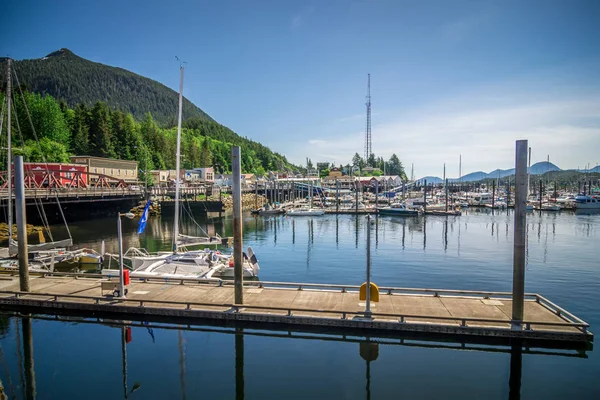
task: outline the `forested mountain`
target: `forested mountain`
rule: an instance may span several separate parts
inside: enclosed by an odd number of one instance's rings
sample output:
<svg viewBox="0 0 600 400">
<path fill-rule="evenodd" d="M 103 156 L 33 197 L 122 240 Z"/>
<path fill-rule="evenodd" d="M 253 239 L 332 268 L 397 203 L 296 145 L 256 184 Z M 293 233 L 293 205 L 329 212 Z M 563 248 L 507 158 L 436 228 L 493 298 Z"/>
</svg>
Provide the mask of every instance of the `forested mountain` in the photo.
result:
<svg viewBox="0 0 600 400">
<path fill-rule="evenodd" d="M 121 69 L 107 66 L 82 59 L 66 49 L 62 49 L 42 59 L 18 61 L 15 66 L 19 79 L 18 84 L 14 75 L 13 107 L 19 118 L 13 119 L 13 143 L 21 143 L 26 161 L 66 162 L 71 154 L 83 154 L 139 161 L 141 171 L 175 168 L 176 122 L 178 94 L 162 84 Z M 182 168 L 215 166 L 218 172 L 228 172 L 231 168 L 231 145 L 241 146 L 243 172 L 261 174 L 271 170 L 297 170 L 283 156 L 254 141 L 242 137 L 212 119 L 189 101 L 184 100 L 184 115 L 188 116 L 183 125 L 182 140 Z M 2 72 L 0 100 L 4 101 L 6 85 L 6 59 L 0 59 Z M 28 121 L 30 115 L 33 127 Z"/>
<path fill-rule="evenodd" d="M 160 126 L 165 127 L 175 125 L 178 105 L 178 93 L 158 82 L 123 69 L 93 62 L 78 56 L 67 49 L 61 49 L 39 59 L 15 61 L 14 66 L 21 84 L 29 90 L 41 94 L 48 94 L 59 100 L 63 100 L 72 108 L 82 103 L 91 108 L 98 100 L 105 103 L 108 107 L 132 114 L 137 120 L 141 120 L 147 112 L 151 113 Z M 212 120 L 207 114 L 184 97 L 183 106 L 183 115 L 187 118 L 199 118 Z M 2 59 L 2 71 L 5 70 L 6 59 Z"/>
</svg>

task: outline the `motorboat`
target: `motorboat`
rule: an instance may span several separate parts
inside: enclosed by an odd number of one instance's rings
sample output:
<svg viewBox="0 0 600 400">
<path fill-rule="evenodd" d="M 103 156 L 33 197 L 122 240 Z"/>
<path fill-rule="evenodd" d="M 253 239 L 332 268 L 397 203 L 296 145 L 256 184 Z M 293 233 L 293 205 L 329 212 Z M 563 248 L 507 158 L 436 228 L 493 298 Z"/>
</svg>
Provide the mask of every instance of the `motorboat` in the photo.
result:
<svg viewBox="0 0 600 400">
<path fill-rule="evenodd" d="M 579 194 L 575 199 L 575 208 L 578 209 L 600 209 L 600 199 L 596 196 L 591 196 Z"/>
<path fill-rule="evenodd" d="M 564 194 L 562 195 L 556 199 L 556 203 L 561 204 L 568 204 L 575 203 L 576 201 L 576 196 L 572 194 Z"/>
<path fill-rule="evenodd" d="M 387 207 L 379 208 L 378 210 L 379 214 L 384 215 L 408 216 L 416 216 L 420 213 L 416 210 L 407 209 L 405 205 L 401 203 L 395 203 Z"/>
<path fill-rule="evenodd" d="M 323 209 L 309 208 L 296 208 L 298 209 L 289 210 L 287 213 L 288 216 L 320 216 L 325 214 L 325 212 Z"/>
<path fill-rule="evenodd" d="M 280 215 L 285 213 L 285 209 L 277 207 L 272 207 L 268 205 L 265 206 L 258 210 L 258 214 L 262 216 L 265 216 Z"/>
</svg>

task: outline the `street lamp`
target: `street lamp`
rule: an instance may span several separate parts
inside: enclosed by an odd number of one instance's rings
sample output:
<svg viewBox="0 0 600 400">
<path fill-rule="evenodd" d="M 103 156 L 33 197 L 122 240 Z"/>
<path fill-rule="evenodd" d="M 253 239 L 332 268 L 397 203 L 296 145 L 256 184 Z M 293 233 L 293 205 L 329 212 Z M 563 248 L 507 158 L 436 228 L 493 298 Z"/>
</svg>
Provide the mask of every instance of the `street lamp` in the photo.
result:
<svg viewBox="0 0 600 400">
<path fill-rule="evenodd" d="M 122 233 L 121 222 L 121 217 L 123 216 L 129 219 L 133 219 L 135 217 L 134 213 L 129 212 L 125 213 L 118 213 L 118 219 L 117 223 L 118 235 L 119 257 L 119 298 L 125 298 L 124 285 L 124 276 L 123 253 Z"/>
</svg>

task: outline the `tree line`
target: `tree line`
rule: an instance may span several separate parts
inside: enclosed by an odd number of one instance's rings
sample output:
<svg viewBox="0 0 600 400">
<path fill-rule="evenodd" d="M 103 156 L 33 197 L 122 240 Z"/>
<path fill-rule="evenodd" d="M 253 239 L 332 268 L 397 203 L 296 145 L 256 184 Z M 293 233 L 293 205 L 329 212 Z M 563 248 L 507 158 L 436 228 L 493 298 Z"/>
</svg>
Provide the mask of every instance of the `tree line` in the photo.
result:
<svg viewBox="0 0 600 400">
<path fill-rule="evenodd" d="M 142 177 L 149 171 L 155 169 L 175 169 L 177 129 L 160 127 L 149 112 L 138 122 L 132 114 L 113 109 L 99 100 L 91 108 L 82 103 L 71 109 L 64 101 L 58 101 L 50 96 L 24 91 L 22 95 L 15 96 L 13 104 L 12 138 L 15 155 L 20 152 L 28 162 L 69 162 L 69 155 L 87 155 L 138 161 Z M 241 145 L 241 156 L 242 172 L 263 175 L 269 170 L 294 169 L 284 156 L 273 152 L 261 144 L 239 136 L 212 120 L 193 118 L 185 121 L 182 131 L 181 144 L 181 166 L 186 169 L 214 166 L 218 172 L 231 172 L 231 145 Z M 2 92 L 2 105 L 5 96 Z"/>
</svg>

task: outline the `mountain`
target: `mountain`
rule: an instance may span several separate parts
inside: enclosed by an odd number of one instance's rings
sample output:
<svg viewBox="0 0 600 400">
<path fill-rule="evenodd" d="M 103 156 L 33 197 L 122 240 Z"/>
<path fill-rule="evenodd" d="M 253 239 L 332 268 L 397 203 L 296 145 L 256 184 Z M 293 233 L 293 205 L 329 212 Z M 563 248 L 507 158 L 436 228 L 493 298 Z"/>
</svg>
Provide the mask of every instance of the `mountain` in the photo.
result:
<svg viewBox="0 0 600 400">
<path fill-rule="evenodd" d="M 34 92 L 42 94 L 48 94 L 59 100 L 63 100 L 72 108 L 83 102 L 90 108 L 99 100 L 105 103 L 111 108 L 131 114 L 140 121 L 148 111 L 161 126 L 175 126 L 178 106 L 178 93 L 158 82 L 123 69 L 106 65 L 81 58 L 68 49 L 63 48 L 42 58 L 17 61 L 13 64 L 21 85 Z M 187 118 L 213 119 L 184 97 L 183 104 L 183 115 Z M 5 69 L 6 58 L 1 60 L 3 72 Z"/>
<path fill-rule="evenodd" d="M 443 182 L 444 181 L 440 178 L 438 177 L 429 176 L 421 178 L 415 181 L 419 185 L 424 185 L 426 180 L 428 185 L 431 184 L 439 184 Z"/>
<path fill-rule="evenodd" d="M 514 175 L 516 169 L 512 168 L 507 170 L 497 169 L 488 173 L 481 171 L 474 172 L 463 176 L 459 179 L 453 178 L 449 179 L 450 182 L 457 182 L 461 181 L 463 182 L 478 181 L 486 179 L 494 179 Z M 531 175 L 537 175 L 544 174 L 547 172 L 562 171 L 560 168 L 551 162 L 544 161 L 542 162 L 538 162 L 532 165 L 530 169 Z M 427 179 L 427 183 L 442 183 L 442 178 L 429 176 L 416 181 L 421 184 L 423 179 Z M 600 166 L 598 166 L 587 172 L 600 172 Z"/>
<path fill-rule="evenodd" d="M 534 164 L 532 164 L 530 169 L 530 173 L 534 175 L 547 173 L 545 172 L 561 171 L 561 169 L 552 163 L 550 162 L 539 162 Z"/>
<path fill-rule="evenodd" d="M 486 179 L 488 175 L 486 173 L 481 171 L 477 171 L 477 172 L 470 173 L 461 177 L 460 181 L 466 182 L 471 181 L 476 181 Z"/>
</svg>

